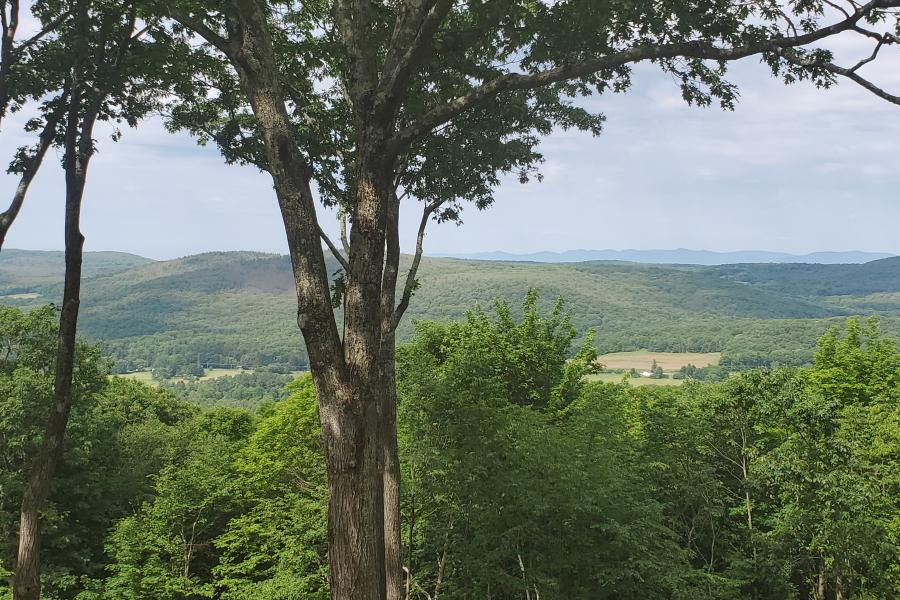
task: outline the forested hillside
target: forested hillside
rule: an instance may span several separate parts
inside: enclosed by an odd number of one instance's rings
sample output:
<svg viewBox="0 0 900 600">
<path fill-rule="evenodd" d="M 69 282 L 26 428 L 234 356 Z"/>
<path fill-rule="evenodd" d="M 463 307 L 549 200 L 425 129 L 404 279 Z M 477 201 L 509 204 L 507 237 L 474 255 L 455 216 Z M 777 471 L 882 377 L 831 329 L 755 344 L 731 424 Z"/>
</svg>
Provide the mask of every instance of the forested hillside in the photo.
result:
<svg viewBox="0 0 900 600">
<path fill-rule="evenodd" d="M 458 324 L 422 322 L 398 355 L 398 441 L 403 481 L 400 519 L 407 600 L 486 598 L 568 600 L 835 600 L 890 600 L 900 594 L 900 536 L 896 527 L 900 500 L 900 351 L 873 323 L 852 319 L 822 337 L 810 369 L 749 370 L 718 383 L 691 381 L 679 388 L 641 388 L 584 381 L 596 355 L 590 345 L 574 346 L 575 331 L 564 310 L 539 311 L 532 293 L 523 302 L 472 312 Z M 81 345 L 76 382 L 79 393 L 60 476 L 49 499 L 43 582 L 46 600 L 324 600 L 329 595 L 325 471 L 315 389 L 308 374 L 288 383 L 267 373 L 270 392 L 257 395 L 251 409 L 208 404 L 202 395 L 177 399 L 170 391 L 107 375 L 97 349 Z M 15 557 L 14 536 L 28 455 L 35 453 L 42 414 L 49 410 L 54 334 L 53 315 L 47 308 L 27 313 L 0 307 L 0 340 L 15 350 L 0 361 L 0 485 L 0 579 L 8 576 Z M 215 385 L 243 386 L 237 376 Z"/>
<path fill-rule="evenodd" d="M 878 314 L 888 335 L 900 336 L 900 258 L 883 259 L 860 265 L 752 264 L 715 266 L 653 265 L 619 262 L 544 264 L 425 258 L 419 275 L 421 286 L 400 329 L 400 339 L 409 339 L 416 320 L 459 320 L 476 304 L 488 305 L 495 297 L 510 300 L 514 305 L 531 287 L 541 291 L 541 307 L 546 309 L 560 296 L 564 297 L 579 336 L 593 327 L 599 352 L 645 349 L 684 352 L 723 351 L 722 364 L 744 366 L 809 363 L 816 340 L 829 326 L 852 314 Z M 166 262 L 151 262 L 128 255 L 88 255 L 92 269 L 83 286 L 81 332 L 88 339 L 100 341 L 120 372 L 154 367 L 182 373 L 201 365 L 273 366 L 287 371 L 305 368 L 307 359 L 295 324 L 296 312 L 290 264 L 286 257 L 259 253 L 231 252 L 199 255 Z M 4 303 L 29 307 L 58 300 L 61 255 L 40 253 L 12 254 L 0 264 L 0 290 Z M 329 272 L 339 271 L 335 262 Z"/>
<path fill-rule="evenodd" d="M 30 251 L 14 249 L 5 249 L 0 256 L 0 293 L 7 294 L 14 293 L 19 287 L 23 293 L 31 286 L 62 281 L 64 273 L 64 253 L 52 251 Z M 82 271 L 86 277 L 123 271 L 153 262 L 149 259 L 135 255 L 121 252 L 90 252 L 85 254 Z"/>
</svg>

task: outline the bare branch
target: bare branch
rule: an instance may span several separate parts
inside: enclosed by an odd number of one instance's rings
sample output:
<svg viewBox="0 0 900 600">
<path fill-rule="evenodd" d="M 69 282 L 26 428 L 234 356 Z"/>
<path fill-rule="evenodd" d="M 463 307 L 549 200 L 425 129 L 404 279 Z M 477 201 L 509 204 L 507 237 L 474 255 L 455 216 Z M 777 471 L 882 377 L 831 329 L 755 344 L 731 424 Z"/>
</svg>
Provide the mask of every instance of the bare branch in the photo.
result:
<svg viewBox="0 0 900 600">
<path fill-rule="evenodd" d="M 868 58 L 863 59 L 858 62 L 849 70 L 853 73 L 866 64 L 873 61 L 877 56 L 880 50 L 885 43 L 885 39 L 883 38 L 879 40 L 872 53 Z"/>
<path fill-rule="evenodd" d="M 846 18 L 850 18 L 850 14 L 846 10 L 845 8 L 838 4 L 829 0 L 823 0 L 825 4 L 829 6 L 842 13 Z"/>
<path fill-rule="evenodd" d="M 648 46 L 637 46 L 591 60 L 564 65 L 532 73 L 508 73 L 485 83 L 469 92 L 433 109 L 414 123 L 397 133 L 391 141 L 390 150 L 398 153 L 426 135 L 436 127 L 473 108 L 485 104 L 504 92 L 533 89 L 590 75 L 601 71 L 647 60 L 669 59 L 679 57 L 725 61 L 730 61 L 765 52 L 774 52 L 793 47 L 800 47 L 857 27 L 859 21 L 873 10 L 900 6 L 900 0 L 871 0 L 846 18 L 833 24 L 805 34 L 779 37 L 748 43 L 742 46 L 720 47 L 703 40 Z"/>
<path fill-rule="evenodd" d="M 350 273 L 349 265 L 346 258 L 342 255 L 340 251 L 325 232 L 319 224 L 318 228 L 320 237 L 325 243 L 331 252 L 341 265 L 345 273 Z"/>
<path fill-rule="evenodd" d="M 6 236 L 20 211 L 31 183 L 36 175 L 47 151 L 55 138 L 59 124 L 66 111 L 66 103 L 68 99 L 68 90 L 64 90 L 62 94 L 56 101 L 56 105 L 52 111 L 47 117 L 44 127 L 40 133 L 38 143 L 33 154 L 29 158 L 22 171 L 20 180 L 8 209 L 0 214 L 0 248 L 1 250 Z"/>
<path fill-rule="evenodd" d="M 784 51 L 779 53 L 780 55 L 793 64 L 804 67 L 810 67 L 819 68 L 829 72 L 849 79 L 878 97 L 893 104 L 900 105 L 900 95 L 892 94 L 865 78 L 859 75 L 856 71 L 856 67 L 852 68 L 845 68 L 830 62 L 817 60 L 799 56 L 794 53 Z"/>
<path fill-rule="evenodd" d="M 12 54 L 18 55 L 41 40 L 48 34 L 55 30 L 71 16 L 71 12 L 70 10 L 63 13 L 43 27 L 41 30 L 31 37 L 15 47 Z"/>
<path fill-rule="evenodd" d="M 427 205 L 424 210 L 418 229 L 415 253 L 406 280 L 400 302 L 395 310 L 393 314 L 391 326 L 395 331 L 402 317 L 409 305 L 412 294 L 416 286 L 416 277 L 423 252 L 423 246 L 425 231 L 428 223 L 433 214 L 444 202 L 443 200 L 437 200 Z"/>
</svg>

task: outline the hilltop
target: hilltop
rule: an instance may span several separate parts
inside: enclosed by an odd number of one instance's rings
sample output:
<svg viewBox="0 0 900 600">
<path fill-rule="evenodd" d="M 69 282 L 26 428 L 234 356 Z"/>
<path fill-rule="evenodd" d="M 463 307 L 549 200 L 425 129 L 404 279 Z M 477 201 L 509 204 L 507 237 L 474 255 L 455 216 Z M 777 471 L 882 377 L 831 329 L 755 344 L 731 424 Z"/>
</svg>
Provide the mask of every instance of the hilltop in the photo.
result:
<svg viewBox="0 0 900 600">
<path fill-rule="evenodd" d="M 64 273 L 64 253 L 60 251 L 34 251 L 14 249 L 4 249 L 0 254 L 0 289 L 9 293 L 18 286 L 25 287 L 61 281 Z M 119 272 L 154 262 L 150 259 L 132 254 L 120 252 L 85 252 L 82 269 L 83 277 Z"/>
<path fill-rule="evenodd" d="M 518 261 L 560 263 L 611 260 L 658 264 L 677 264 L 716 265 L 743 263 L 790 263 L 835 264 L 863 263 L 875 260 L 892 257 L 889 253 L 852 251 L 838 252 L 818 252 L 806 254 L 793 254 L 781 252 L 755 251 L 743 251 L 721 252 L 680 248 L 672 250 L 655 249 L 651 250 L 570 250 L 562 252 L 541 252 L 518 254 L 499 251 L 463 254 L 442 254 L 443 257 L 481 260 Z"/>
<path fill-rule="evenodd" d="M 488 307 L 494 298 L 503 298 L 516 306 L 528 288 L 539 288 L 545 306 L 564 296 L 578 332 L 596 328 L 598 348 L 603 352 L 645 349 L 680 352 L 722 352 L 724 364 L 802 364 L 809 360 L 817 337 L 850 314 L 879 314 L 888 333 L 900 336 L 900 258 L 888 258 L 861 264 L 747 264 L 712 266 L 686 265 L 651 265 L 617 261 L 552 264 L 424 258 L 420 273 L 421 284 L 399 333 L 401 340 L 410 337 L 416 319 L 457 320 L 478 304 Z M 296 321 L 296 310 L 290 263 L 287 257 L 253 252 L 219 252 L 156 262 L 131 255 L 88 254 L 85 261 L 91 265 L 83 285 L 81 334 L 102 343 L 122 371 L 150 367 L 179 370 L 198 362 L 280 366 L 289 370 L 307 365 Z M 61 293 L 61 255 L 48 253 L 20 254 L 6 249 L 0 256 L 0 301 L 27 307 L 56 300 Z"/>
</svg>

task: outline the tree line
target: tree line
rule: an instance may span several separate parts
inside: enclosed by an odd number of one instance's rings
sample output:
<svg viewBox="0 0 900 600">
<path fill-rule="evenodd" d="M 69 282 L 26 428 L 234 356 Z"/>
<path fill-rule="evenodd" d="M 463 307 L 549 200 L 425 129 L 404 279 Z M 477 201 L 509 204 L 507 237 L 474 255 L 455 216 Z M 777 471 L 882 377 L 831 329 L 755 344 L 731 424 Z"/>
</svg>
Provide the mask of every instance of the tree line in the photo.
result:
<svg viewBox="0 0 900 600">
<path fill-rule="evenodd" d="M 626 385 L 583 382 L 596 356 L 590 344 L 572 348 L 574 332 L 563 310 L 541 314 L 528 296 L 521 319 L 512 319 L 504 302 L 455 324 L 425 322 L 398 354 L 398 433 L 402 475 L 401 513 L 403 588 L 407 598 L 762 599 L 886 599 L 900 594 L 900 541 L 896 526 L 900 497 L 900 350 L 880 335 L 876 322 L 851 321 L 821 338 L 812 368 L 744 371 L 720 383 L 689 382 L 679 388 L 631 388 Z M 288 384 L 280 400 L 261 400 L 254 412 L 225 406 L 203 408 L 176 399 L 170 391 L 107 375 L 109 365 L 92 346 L 78 346 L 75 408 L 59 473 L 49 494 L 43 563 L 43 595 L 54 600 L 158 600 L 327 598 L 330 594 L 327 535 L 327 479 L 316 391 L 308 374 Z M 2 487 L 0 525 L 5 533 L 0 572 L 9 578 L 16 551 L 14 532 L 30 454 L 40 445 L 39 418 L 52 401 L 52 365 L 56 324 L 52 310 L 0 310 L 1 350 L 16 349 L 0 365 Z"/>
</svg>

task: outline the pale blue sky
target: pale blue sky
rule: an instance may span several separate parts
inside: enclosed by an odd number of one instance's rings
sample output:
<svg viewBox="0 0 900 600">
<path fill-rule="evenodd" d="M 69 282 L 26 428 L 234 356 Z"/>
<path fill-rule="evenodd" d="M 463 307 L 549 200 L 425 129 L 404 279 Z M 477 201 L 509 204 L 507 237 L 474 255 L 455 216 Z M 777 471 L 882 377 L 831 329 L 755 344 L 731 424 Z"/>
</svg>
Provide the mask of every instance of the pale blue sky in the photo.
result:
<svg viewBox="0 0 900 600">
<path fill-rule="evenodd" d="M 637 68 L 634 88 L 626 95 L 597 97 L 588 102 L 608 115 L 606 133 L 597 139 L 580 133 L 558 132 L 543 142 L 545 181 L 522 186 L 511 180 L 503 183 L 495 206 L 486 212 L 466 211 L 463 226 L 433 226 L 426 241 L 426 253 L 463 253 L 498 250 L 517 252 L 587 248 L 638 249 L 682 247 L 723 251 L 757 249 L 799 253 L 850 249 L 900 253 L 900 107 L 890 105 L 847 83 L 828 91 L 817 91 L 807 84 L 786 87 L 770 78 L 765 68 L 750 58 L 734 66 L 732 78 L 741 86 L 742 98 L 735 112 L 690 108 L 682 103 L 677 85 L 648 65 Z M 150 120 L 115 144 L 104 133 L 89 176 L 83 216 L 87 250 L 125 250 L 154 258 L 168 258 L 205 251 L 238 249 L 286 252 L 286 245 L 270 181 L 252 168 L 225 166 L 213 147 L 198 148 L 188 136 L 167 134 L 159 121 Z M 57 155 L 50 154 L 7 241 L 8 248 L 60 249 L 62 237 L 62 180 Z M 889 59 L 870 68 L 868 74 L 896 92 L 900 90 L 900 50 L 891 48 Z M 9 119 L 0 138 L 0 156 L 7 157 L 22 140 L 16 119 Z M 404 250 L 411 249 L 417 215 L 405 210 Z M 0 177 L 0 193 L 9 198 L 16 180 L 8 176 Z"/>
</svg>

